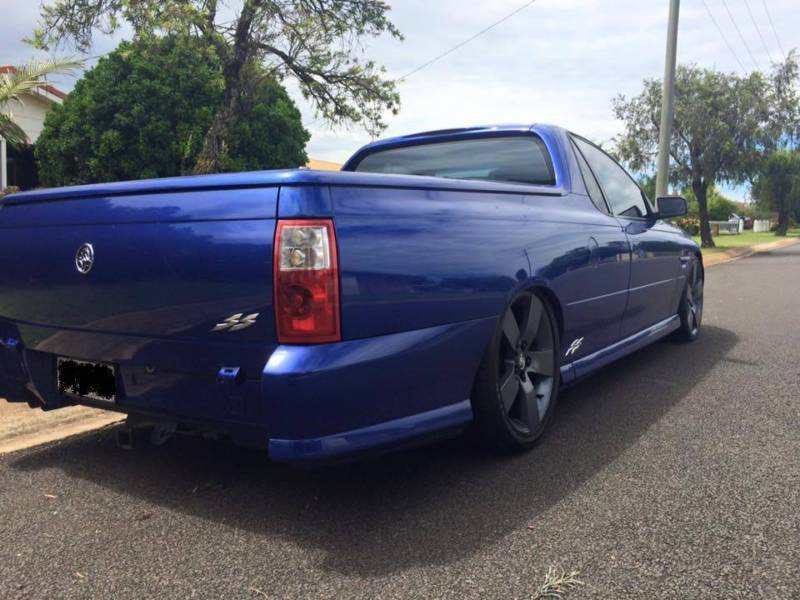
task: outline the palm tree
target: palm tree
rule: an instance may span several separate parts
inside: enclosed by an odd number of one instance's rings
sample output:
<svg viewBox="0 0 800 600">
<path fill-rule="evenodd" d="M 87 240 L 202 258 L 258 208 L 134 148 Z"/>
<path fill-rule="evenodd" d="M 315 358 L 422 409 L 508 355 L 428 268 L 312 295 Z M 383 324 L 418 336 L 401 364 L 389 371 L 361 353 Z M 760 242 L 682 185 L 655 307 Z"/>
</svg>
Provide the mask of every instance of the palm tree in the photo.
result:
<svg viewBox="0 0 800 600">
<path fill-rule="evenodd" d="M 34 61 L 11 70 L 0 75 L 0 137 L 4 138 L 11 147 L 25 146 L 28 142 L 26 134 L 17 124 L 13 122 L 10 115 L 6 113 L 11 104 L 16 103 L 22 104 L 24 95 L 47 85 L 46 81 L 41 79 L 51 74 L 71 74 L 82 66 L 82 61 L 70 59 L 62 60 L 53 59 L 44 61 Z"/>
</svg>

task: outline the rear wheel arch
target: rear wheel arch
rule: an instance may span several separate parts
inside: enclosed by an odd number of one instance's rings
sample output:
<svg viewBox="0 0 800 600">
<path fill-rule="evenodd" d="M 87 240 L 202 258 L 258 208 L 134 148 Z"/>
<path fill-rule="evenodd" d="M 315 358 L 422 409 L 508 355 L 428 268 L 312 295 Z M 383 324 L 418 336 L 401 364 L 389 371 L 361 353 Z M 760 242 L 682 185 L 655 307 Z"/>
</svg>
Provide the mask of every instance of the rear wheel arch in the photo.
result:
<svg viewBox="0 0 800 600">
<path fill-rule="evenodd" d="M 556 322 L 558 333 L 558 339 L 563 340 L 565 328 L 565 321 L 561 303 L 556 294 L 548 285 L 537 282 L 530 282 L 526 285 L 520 285 L 512 290 L 496 318 L 497 322 L 501 319 L 505 311 L 514 301 L 518 295 L 527 292 L 533 292 L 546 303 L 553 313 Z"/>
<path fill-rule="evenodd" d="M 565 328 L 564 319 L 562 308 L 557 296 L 553 290 L 548 287 L 540 285 L 534 285 L 528 289 L 541 297 L 544 301 L 548 303 L 554 314 L 558 328 L 559 340 L 563 339 L 564 329 Z"/>
</svg>

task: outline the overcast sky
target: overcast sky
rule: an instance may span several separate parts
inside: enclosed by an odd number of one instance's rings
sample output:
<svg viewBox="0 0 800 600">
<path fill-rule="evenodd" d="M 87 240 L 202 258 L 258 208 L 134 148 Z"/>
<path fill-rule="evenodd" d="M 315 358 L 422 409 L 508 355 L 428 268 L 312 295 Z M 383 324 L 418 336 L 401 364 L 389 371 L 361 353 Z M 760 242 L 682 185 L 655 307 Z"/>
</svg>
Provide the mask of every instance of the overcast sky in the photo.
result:
<svg viewBox="0 0 800 600">
<path fill-rule="evenodd" d="M 612 117 L 610 101 L 617 93 L 636 94 L 643 78 L 663 76 L 668 0 L 539 0 L 482 36 L 404 81 L 400 87 L 402 106 L 400 114 L 392 118 L 385 136 L 406 134 L 417 131 L 488 123 L 545 122 L 562 125 L 602 142 L 619 132 L 622 125 Z M 702 0 L 682 0 L 677 61 L 730 71 L 752 70 L 783 58 L 765 10 L 766 3 L 784 51 L 800 46 L 800 8 L 797 0 L 704 0 L 733 50 L 726 44 L 710 17 Z M 390 76 L 398 78 L 525 4 L 528 0 L 390 0 L 393 20 L 405 36 L 405 42 L 386 39 L 371 42 L 366 54 L 385 65 Z M 27 0 L 0 0 L 0 63 L 22 63 L 35 53 L 20 40 L 34 29 L 39 3 Z M 308 149 L 311 157 L 342 162 L 360 146 L 371 140 L 359 129 L 331 131 L 315 120 L 312 108 L 305 104 L 294 86 L 288 85 L 313 136 Z M 97 37 L 95 55 L 112 49 L 119 40 Z M 67 90 L 73 86 L 69 79 L 56 82 Z"/>
</svg>

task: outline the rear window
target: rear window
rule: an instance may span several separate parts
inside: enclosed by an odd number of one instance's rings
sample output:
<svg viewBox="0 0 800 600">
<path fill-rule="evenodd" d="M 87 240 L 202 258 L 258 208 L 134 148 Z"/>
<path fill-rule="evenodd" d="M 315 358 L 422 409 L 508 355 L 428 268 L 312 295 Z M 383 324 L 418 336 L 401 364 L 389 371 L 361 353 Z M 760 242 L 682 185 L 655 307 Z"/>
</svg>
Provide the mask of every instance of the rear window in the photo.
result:
<svg viewBox="0 0 800 600">
<path fill-rule="evenodd" d="M 555 185 L 553 166 L 545 145 L 539 138 L 532 136 L 506 136 L 500 137 L 433 143 L 394 148 L 375 152 L 362 159 L 354 169 L 359 172 L 416 175 L 475 180 L 481 180 L 544 185 Z"/>
</svg>

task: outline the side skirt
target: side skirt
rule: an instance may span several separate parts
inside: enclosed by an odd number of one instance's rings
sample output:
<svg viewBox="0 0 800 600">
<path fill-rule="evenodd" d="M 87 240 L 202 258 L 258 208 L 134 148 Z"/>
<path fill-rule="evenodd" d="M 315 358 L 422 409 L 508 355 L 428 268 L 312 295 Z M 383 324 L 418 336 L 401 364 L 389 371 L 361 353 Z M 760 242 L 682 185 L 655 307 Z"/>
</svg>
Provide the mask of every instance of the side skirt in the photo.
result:
<svg viewBox="0 0 800 600">
<path fill-rule="evenodd" d="M 604 366 L 621 358 L 666 336 L 680 327 L 680 318 L 677 314 L 672 316 L 645 329 L 596 352 L 561 367 L 562 381 L 566 384 L 573 382 L 588 375 Z"/>
</svg>

